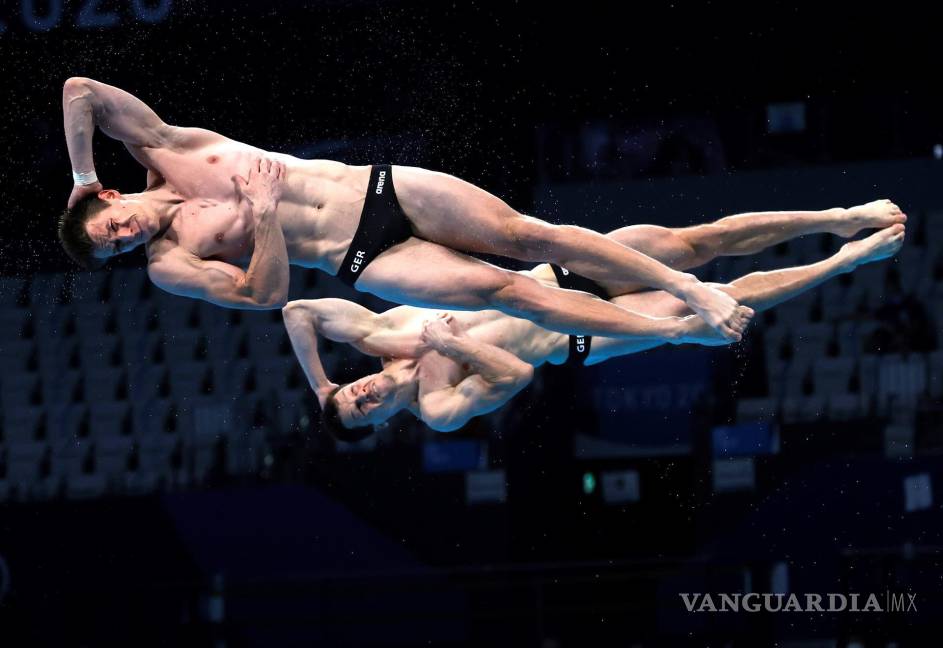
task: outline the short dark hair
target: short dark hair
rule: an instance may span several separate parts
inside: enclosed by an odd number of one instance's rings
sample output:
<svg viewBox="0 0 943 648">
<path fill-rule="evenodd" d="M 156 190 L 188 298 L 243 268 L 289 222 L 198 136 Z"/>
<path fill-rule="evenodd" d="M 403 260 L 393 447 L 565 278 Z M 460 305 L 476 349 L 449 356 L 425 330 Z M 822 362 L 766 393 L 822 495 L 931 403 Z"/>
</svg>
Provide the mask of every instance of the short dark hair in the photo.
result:
<svg viewBox="0 0 943 648">
<path fill-rule="evenodd" d="M 350 428 L 344 425 L 340 415 L 336 400 L 336 394 L 348 384 L 338 386 L 332 390 L 325 400 L 325 404 L 322 410 L 321 421 L 321 427 L 337 440 L 349 443 L 355 443 L 364 439 L 373 433 L 372 425 L 368 425 Z"/>
<path fill-rule="evenodd" d="M 60 216 L 58 227 L 58 235 L 61 243 L 66 252 L 72 260 L 85 269 L 90 270 L 99 269 L 104 265 L 105 261 L 94 256 L 95 245 L 88 233 L 86 226 L 88 220 L 99 213 L 108 206 L 108 202 L 101 199 L 93 193 L 83 197 L 71 208 L 66 209 Z"/>
</svg>

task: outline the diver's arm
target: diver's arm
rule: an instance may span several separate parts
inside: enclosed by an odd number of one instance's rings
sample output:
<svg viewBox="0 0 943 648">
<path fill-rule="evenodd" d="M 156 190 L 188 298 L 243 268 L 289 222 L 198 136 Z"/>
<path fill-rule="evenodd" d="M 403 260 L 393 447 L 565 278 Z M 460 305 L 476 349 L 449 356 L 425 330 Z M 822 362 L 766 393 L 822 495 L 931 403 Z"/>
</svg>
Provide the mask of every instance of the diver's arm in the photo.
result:
<svg viewBox="0 0 943 648">
<path fill-rule="evenodd" d="M 219 261 L 202 259 L 180 247 L 174 247 L 151 256 L 147 273 L 155 284 L 173 294 L 205 300 L 220 306 L 242 309 L 270 309 L 281 308 L 286 304 L 289 286 L 289 259 L 281 225 L 276 216 L 276 209 L 280 196 L 284 165 L 271 159 L 259 158 L 251 167 L 248 181 L 235 175 L 234 180 L 240 208 L 248 211 L 250 216 L 256 218 L 253 253 L 248 268 L 244 271 L 239 267 Z"/>
<path fill-rule="evenodd" d="M 92 167 L 91 142 L 95 125 L 110 137 L 132 145 L 158 148 L 167 143 L 172 127 L 164 122 L 151 108 L 138 98 L 119 88 L 83 77 L 70 77 L 63 86 L 63 108 L 65 132 L 70 155 L 74 168 L 78 162 Z"/>
<path fill-rule="evenodd" d="M 418 335 L 407 336 L 391 328 L 385 317 L 351 301 L 335 298 L 292 300 L 282 310 L 283 318 L 296 354 L 305 371 L 312 388 L 322 399 L 337 385 L 325 375 L 318 351 L 318 337 L 349 344 L 366 354 L 390 357 L 408 357 L 414 353 L 419 343 Z M 400 349 L 409 353 L 399 354 Z"/>
<path fill-rule="evenodd" d="M 453 387 L 429 391 L 423 390 L 421 380 L 418 400 L 421 419 L 432 429 L 443 432 L 451 432 L 464 426 L 471 418 L 491 412 L 503 405 L 527 385 L 532 377 L 534 369 L 529 365 L 530 371 L 523 371 L 496 382 L 485 380 L 480 373 L 469 376 Z"/>
<path fill-rule="evenodd" d="M 84 77 L 71 77 L 64 82 L 62 97 L 62 105 L 66 142 L 73 171 L 85 174 L 95 172 L 92 143 L 96 125 L 109 137 L 123 142 L 126 146 L 140 149 L 191 148 L 226 140 L 224 136 L 206 129 L 177 127 L 166 123 L 145 103 L 133 95 L 119 88 Z M 72 207 L 82 196 L 102 190 L 101 183 L 75 186 L 67 207 Z"/>
<path fill-rule="evenodd" d="M 501 348 L 474 339 L 465 335 L 456 335 L 449 325 L 451 318 L 447 315 L 437 320 L 431 320 L 425 323 L 422 338 L 431 348 L 456 362 L 467 365 L 473 373 L 453 387 L 426 389 L 427 385 L 420 375 L 419 406 L 421 419 L 434 430 L 446 432 L 453 431 L 465 425 L 471 418 L 493 411 L 508 401 L 530 383 L 533 377 L 534 367 Z"/>
<path fill-rule="evenodd" d="M 453 323 L 452 315 L 447 314 L 436 319 L 429 320 L 423 323 L 422 339 L 428 346 L 458 363 L 468 365 L 471 371 L 481 376 L 483 380 L 495 384 L 517 383 L 523 381 L 524 385 L 532 379 L 533 367 L 508 351 L 465 335 Z"/>
<path fill-rule="evenodd" d="M 62 103 L 65 134 L 72 170 L 84 174 L 95 174 L 95 167 L 93 157 L 93 137 L 96 124 L 108 136 L 134 146 L 160 148 L 168 139 L 171 127 L 163 122 L 153 110 L 134 96 L 120 89 L 83 77 L 71 77 L 63 84 Z M 69 209 L 84 196 L 90 193 L 96 193 L 102 189 L 101 183 L 95 182 L 90 184 L 75 184 L 68 202 Z"/>
<path fill-rule="evenodd" d="M 323 408 L 327 396 L 338 385 L 328 378 L 322 364 L 318 349 L 319 338 L 317 324 L 317 318 L 312 316 L 311 302 L 320 300 L 297 300 L 288 303 L 282 310 L 284 322 L 295 354 L 303 369 L 312 389 L 316 394 Z"/>
</svg>

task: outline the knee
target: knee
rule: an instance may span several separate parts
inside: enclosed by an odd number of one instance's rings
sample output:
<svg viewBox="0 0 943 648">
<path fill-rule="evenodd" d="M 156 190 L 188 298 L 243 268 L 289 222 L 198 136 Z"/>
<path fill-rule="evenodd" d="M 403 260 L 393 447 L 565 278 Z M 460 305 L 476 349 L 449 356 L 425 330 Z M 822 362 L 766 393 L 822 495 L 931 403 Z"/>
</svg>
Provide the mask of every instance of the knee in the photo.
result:
<svg viewBox="0 0 943 648">
<path fill-rule="evenodd" d="M 553 256 L 560 238 L 562 226 L 554 225 L 529 216 L 520 215 L 510 220 L 507 226 L 509 238 L 513 243 L 519 254 L 524 260 L 537 261 L 544 261 L 553 260 Z"/>
<path fill-rule="evenodd" d="M 534 285 L 534 280 L 512 272 L 506 272 L 497 277 L 486 299 L 490 307 L 511 315 L 526 315 L 532 319 L 534 310 L 539 310 L 539 300 L 535 294 Z"/>
<path fill-rule="evenodd" d="M 690 250 L 692 267 L 702 265 L 711 261 L 715 258 L 718 249 L 722 242 L 724 227 L 715 223 L 692 226 L 681 230 L 677 233 Z"/>
</svg>

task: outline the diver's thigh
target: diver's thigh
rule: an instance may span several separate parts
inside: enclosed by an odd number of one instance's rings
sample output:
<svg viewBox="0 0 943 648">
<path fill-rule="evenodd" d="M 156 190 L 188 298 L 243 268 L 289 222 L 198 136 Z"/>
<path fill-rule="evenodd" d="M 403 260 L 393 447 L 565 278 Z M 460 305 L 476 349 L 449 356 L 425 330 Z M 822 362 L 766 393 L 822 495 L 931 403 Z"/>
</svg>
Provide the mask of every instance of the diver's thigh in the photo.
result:
<svg viewBox="0 0 943 648">
<path fill-rule="evenodd" d="M 489 302 L 488 297 L 503 284 L 505 271 L 490 264 L 434 243 L 411 237 L 405 242 L 391 248 L 380 255 L 364 269 L 356 285 L 357 289 L 396 303 L 429 308 L 453 308 L 470 310 L 486 308 Z"/>
</svg>

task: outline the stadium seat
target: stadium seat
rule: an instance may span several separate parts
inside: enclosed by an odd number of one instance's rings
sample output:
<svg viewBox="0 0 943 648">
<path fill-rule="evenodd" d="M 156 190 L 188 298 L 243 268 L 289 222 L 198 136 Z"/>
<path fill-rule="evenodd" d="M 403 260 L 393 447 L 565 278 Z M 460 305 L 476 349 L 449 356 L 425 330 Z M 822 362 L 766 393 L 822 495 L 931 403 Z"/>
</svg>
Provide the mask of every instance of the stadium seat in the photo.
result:
<svg viewBox="0 0 943 648">
<path fill-rule="evenodd" d="M 104 475 L 111 484 L 121 484 L 128 469 L 128 458 L 136 442 L 132 437 L 124 436 L 102 436 L 97 442 L 95 448 L 95 459 L 97 471 Z"/>
<path fill-rule="evenodd" d="M 109 273 L 103 272 L 91 272 L 75 271 L 71 283 L 71 297 L 70 302 L 73 304 L 85 304 L 102 303 L 102 299 L 103 289 L 110 278 Z"/>
<path fill-rule="evenodd" d="M 258 375 L 258 392 L 265 394 L 278 393 L 287 388 L 288 376 L 298 362 L 293 356 L 280 356 L 276 354 L 269 357 L 259 359 L 256 363 L 256 368 Z"/>
<path fill-rule="evenodd" d="M 38 480 L 40 475 L 40 465 L 49 447 L 48 443 L 33 441 L 22 441 L 14 443 L 9 443 L 5 445 L 6 457 L 6 466 L 7 474 L 6 478 L 11 484 L 28 485 Z"/>
<path fill-rule="evenodd" d="M 258 428 L 243 427 L 229 436 L 229 442 L 227 446 L 227 464 L 230 474 L 243 475 L 255 474 L 261 467 L 264 455 L 266 451 L 265 435 L 264 431 Z"/>
<path fill-rule="evenodd" d="M 112 306 L 108 304 L 98 303 L 84 303 L 73 305 L 76 321 L 76 325 L 77 333 L 82 340 L 93 339 L 106 333 L 106 323 L 112 315 Z"/>
<path fill-rule="evenodd" d="M 48 409 L 48 436 L 52 444 L 56 447 L 75 442 L 81 439 L 88 439 L 91 435 L 91 419 L 89 409 L 84 403 L 65 403 L 52 406 Z"/>
<path fill-rule="evenodd" d="M 22 291 L 26 280 L 25 277 L 0 277 L 0 309 L 5 309 L 11 307 L 15 307 Z"/>
<path fill-rule="evenodd" d="M 4 372 L 9 371 L 17 372 L 34 371 L 38 368 L 38 351 L 35 344 L 32 340 L 24 340 L 17 338 L 0 338 L 0 356 L 3 360 L 3 368 Z M 35 364 L 34 368 L 30 368 L 30 364 Z"/>
<path fill-rule="evenodd" d="M 123 489 L 126 494 L 131 495 L 142 495 L 154 492 L 158 488 L 160 481 L 160 477 L 157 473 L 139 470 L 132 471 L 126 471 L 122 477 Z"/>
<path fill-rule="evenodd" d="M 821 396 L 788 396 L 782 400 L 781 408 L 782 412 L 782 420 L 786 423 L 796 423 L 816 421 L 824 418 L 826 411 L 826 399 Z"/>
<path fill-rule="evenodd" d="M 127 393 L 127 373 L 121 368 L 112 368 L 105 365 L 87 367 L 83 373 L 85 380 L 85 399 L 87 403 L 95 405 L 117 401 L 121 392 Z"/>
<path fill-rule="evenodd" d="M 794 329 L 792 337 L 795 358 L 799 358 L 812 360 L 825 356 L 827 344 L 832 335 L 833 326 L 826 323 L 807 323 Z"/>
<path fill-rule="evenodd" d="M 3 442 L 7 444 L 33 442 L 39 440 L 41 436 L 49 437 L 49 423 L 45 408 L 37 406 L 25 406 L 25 407 L 3 408 Z M 45 430 L 40 430 L 44 424 L 46 426 Z"/>
<path fill-rule="evenodd" d="M 198 446 L 207 446 L 212 445 L 227 434 L 233 425 L 232 404 L 224 401 L 204 401 L 193 406 L 193 424 L 189 441 Z"/>
<path fill-rule="evenodd" d="M 105 475 L 98 472 L 88 474 L 82 473 L 66 477 L 65 481 L 66 485 L 66 494 L 69 499 L 90 499 L 102 496 L 106 492 L 107 484 L 107 479 Z"/>
<path fill-rule="evenodd" d="M 41 273 L 33 275 L 29 291 L 29 304 L 34 310 L 44 308 L 48 308 L 52 307 L 59 302 L 63 286 L 65 275 L 58 273 Z"/>
<path fill-rule="evenodd" d="M 763 421 L 772 420 L 776 418 L 778 411 L 778 401 L 773 398 L 744 398 L 737 401 L 737 422 Z"/>
<path fill-rule="evenodd" d="M 846 295 L 846 288 L 837 280 L 833 279 L 825 283 L 819 288 L 821 296 L 822 312 L 822 320 L 827 323 L 834 322 L 847 314 Z"/>
<path fill-rule="evenodd" d="M 811 395 L 815 391 L 814 375 L 812 371 L 812 357 L 793 359 L 785 369 L 782 375 L 775 379 L 779 391 L 770 393 L 771 396 L 795 396 Z"/>
<path fill-rule="evenodd" d="M 893 400 L 896 404 L 912 409 L 916 404 L 918 398 L 927 389 L 927 367 L 926 358 L 918 353 L 909 356 L 891 355 L 881 357 L 878 366 L 878 403 L 881 408 L 888 406 Z"/>
<path fill-rule="evenodd" d="M 143 474 L 148 474 L 153 476 L 154 481 L 158 483 L 162 482 L 167 483 L 173 479 L 173 472 L 171 459 L 175 451 L 179 451 L 178 445 L 182 442 L 178 437 L 171 435 L 160 435 L 142 438 L 140 442 L 140 466 L 139 471 Z"/>
<path fill-rule="evenodd" d="M 788 328 L 794 329 L 799 326 L 803 325 L 809 321 L 809 315 L 813 301 L 811 295 L 805 294 L 788 301 L 781 303 L 775 307 L 777 315 L 777 322 Z"/>
<path fill-rule="evenodd" d="M 120 343 L 119 339 L 115 336 L 100 332 L 95 334 L 82 335 L 79 337 L 78 348 L 83 368 L 87 369 L 108 367 L 112 365 Z"/>
<path fill-rule="evenodd" d="M 5 411 L 33 406 L 41 405 L 43 400 L 43 393 L 38 374 L 34 372 L 16 371 L 4 371 L 0 379 L 0 407 Z"/>
<path fill-rule="evenodd" d="M 859 419 L 865 416 L 867 412 L 864 400 L 860 394 L 842 393 L 831 393 L 827 395 L 827 415 L 830 420 L 843 421 Z"/>
<path fill-rule="evenodd" d="M 819 357 L 813 363 L 816 393 L 825 395 L 832 394 L 843 394 L 848 393 L 852 374 L 855 369 L 855 359 L 851 357 L 839 357 L 835 358 Z"/>
<path fill-rule="evenodd" d="M 206 346 L 205 334 L 197 330 L 182 329 L 170 334 L 165 335 L 161 338 L 163 345 L 165 362 L 171 365 L 179 363 L 189 363 L 201 359 L 202 352 L 201 348 Z"/>
<path fill-rule="evenodd" d="M 257 375 L 253 363 L 248 360 L 221 359 L 213 361 L 212 365 L 218 393 L 222 395 L 231 394 L 243 394 L 257 391 Z"/>
<path fill-rule="evenodd" d="M 216 391 L 213 375 L 209 364 L 204 362 L 191 361 L 170 364 L 169 370 L 171 394 L 175 399 L 194 398 L 211 394 Z"/>
<path fill-rule="evenodd" d="M 133 305 L 140 301 L 143 286 L 145 281 L 149 281 L 145 273 L 137 269 L 118 268 L 110 270 L 110 301 L 128 305 Z"/>
<path fill-rule="evenodd" d="M 928 245 L 938 249 L 943 249 L 943 211 L 934 210 L 930 210 L 925 213 L 925 226 Z"/>
<path fill-rule="evenodd" d="M 16 340 L 24 338 L 22 335 L 27 325 L 28 320 L 32 320 L 35 326 L 36 320 L 31 311 L 25 309 L 6 307 L 0 310 L 0 339 L 5 340 Z"/>
<path fill-rule="evenodd" d="M 280 347 L 286 332 L 283 325 L 266 322 L 263 324 L 257 324 L 249 328 L 249 334 L 248 339 L 250 347 L 250 352 L 252 359 L 258 362 L 276 357 L 280 354 Z"/>
<path fill-rule="evenodd" d="M 90 431 L 91 437 L 98 441 L 110 438 L 131 438 L 134 433 L 134 421 L 130 405 L 126 403 L 110 402 L 98 402 L 92 401 L 89 407 Z"/>
<path fill-rule="evenodd" d="M 935 351 L 927 355 L 928 367 L 928 388 L 930 396 L 937 399 L 943 397 L 943 351 Z"/>
</svg>

